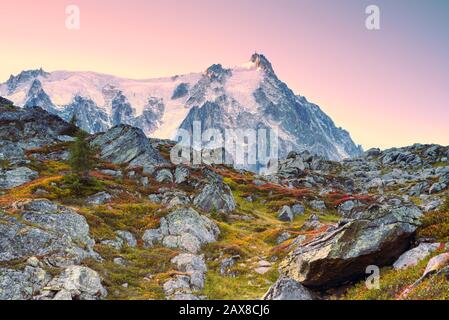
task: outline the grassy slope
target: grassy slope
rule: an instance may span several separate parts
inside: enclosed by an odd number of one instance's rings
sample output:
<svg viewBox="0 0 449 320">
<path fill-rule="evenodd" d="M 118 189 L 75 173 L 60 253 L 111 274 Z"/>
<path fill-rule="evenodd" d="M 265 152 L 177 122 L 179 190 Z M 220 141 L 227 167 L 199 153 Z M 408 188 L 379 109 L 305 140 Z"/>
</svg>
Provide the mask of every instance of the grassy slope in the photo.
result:
<svg viewBox="0 0 449 320">
<path fill-rule="evenodd" d="M 115 230 L 126 230 L 132 232 L 139 240 L 145 229 L 157 227 L 160 218 L 168 212 L 161 206 L 148 201 L 146 196 L 162 186 L 150 177 L 150 187 L 144 188 L 135 181 L 128 179 L 114 178 L 101 174 L 99 169 L 124 169 L 108 163 L 99 163 L 96 169 L 90 173 L 95 179 L 95 183 L 82 190 L 83 195 L 76 195 L 70 187 L 69 169 L 66 163 L 54 161 L 38 162 L 30 155 L 33 168 L 39 172 L 39 179 L 0 195 L 0 206 L 12 214 L 10 203 L 22 199 L 45 197 L 75 208 L 78 212 L 86 217 L 91 229 L 91 234 L 97 244 L 95 248 L 104 258 L 104 262 L 85 261 L 85 264 L 100 272 L 108 290 L 110 299 L 164 299 L 162 284 L 175 273 L 169 260 L 179 253 L 175 250 L 159 247 L 144 249 L 140 240 L 137 248 L 126 248 L 120 252 L 106 246 L 99 244 L 102 240 L 113 239 Z M 218 223 L 221 233 L 219 240 L 206 246 L 204 250 L 209 270 L 207 276 L 206 285 L 202 293 L 210 299 L 259 299 L 278 277 L 277 267 L 279 262 L 287 253 L 286 248 L 291 240 L 279 245 L 275 241 L 281 233 L 287 231 L 294 235 L 300 234 L 311 235 L 300 230 L 307 217 L 316 212 L 307 207 L 305 216 L 296 217 L 294 223 L 283 223 L 277 219 L 277 213 L 280 207 L 309 199 L 316 195 L 311 190 L 287 189 L 272 185 L 258 187 L 252 182 L 253 178 L 251 174 L 241 174 L 229 169 L 217 169 L 225 178 L 225 182 L 230 185 L 238 205 L 238 209 L 232 217 L 210 213 L 211 217 Z M 427 260 L 416 266 L 403 271 L 396 271 L 386 268 L 381 273 L 381 290 L 366 290 L 364 283 L 357 284 L 344 295 L 342 299 L 395 299 L 402 290 L 421 276 Z M 424 224 L 419 233 L 420 237 L 436 236 L 438 241 L 449 241 L 449 207 L 446 211 L 427 215 L 424 219 Z M 424 282 L 411 293 L 409 298 L 426 299 L 441 299 L 448 298 L 449 287 L 446 279 L 433 277 Z M 113 192 L 117 198 L 113 203 L 101 206 L 85 206 L 85 197 L 102 190 Z M 219 273 L 221 258 L 240 255 L 240 258 L 234 268 L 235 277 L 223 276 Z M 273 262 L 272 270 L 262 275 L 253 271 L 261 259 Z M 339 220 L 335 210 L 330 210 L 320 217 L 322 222 L 333 223 Z M 66 148 L 66 144 L 59 144 L 41 152 L 53 152 Z M 118 257 L 124 258 L 128 262 L 126 266 L 117 265 L 112 261 Z M 179 186 L 190 195 L 193 191 L 188 185 Z M 337 202 L 340 195 L 334 195 L 325 201 Z M 9 263 L 18 266 L 23 265 L 23 260 Z M 252 203 L 245 199 L 250 195 L 255 199 Z M 43 191 L 45 195 L 36 195 L 37 190 Z M 247 217 L 241 220 L 236 216 Z"/>
</svg>

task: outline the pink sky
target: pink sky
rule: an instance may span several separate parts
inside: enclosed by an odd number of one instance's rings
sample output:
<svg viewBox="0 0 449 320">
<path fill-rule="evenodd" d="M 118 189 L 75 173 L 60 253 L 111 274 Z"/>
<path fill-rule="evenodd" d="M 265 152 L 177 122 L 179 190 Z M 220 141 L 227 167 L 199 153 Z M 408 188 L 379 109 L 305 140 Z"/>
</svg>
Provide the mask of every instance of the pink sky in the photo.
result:
<svg viewBox="0 0 449 320">
<path fill-rule="evenodd" d="M 0 82 L 25 69 L 42 67 L 47 71 L 61 70 L 96 71 L 132 78 L 147 78 L 201 71 L 216 62 L 228 67 L 246 62 L 254 51 L 264 53 L 272 63 L 278 76 L 297 93 L 320 105 L 334 120 L 336 124 L 348 130 L 354 140 L 365 148 L 376 146 L 385 147 L 409 145 L 416 142 L 449 145 L 449 68 L 448 64 L 449 44 L 445 30 L 449 30 L 449 2 L 435 0 L 431 6 L 424 1 L 376 1 L 348 0 L 344 1 L 256 0 L 140 0 L 74 0 L 8 1 L 4 0 L 1 7 L 2 16 L 0 20 L 1 58 Z M 381 31 L 369 31 L 364 27 L 365 7 L 373 2 L 381 7 Z M 81 13 L 81 28 L 78 32 L 65 29 L 65 7 L 69 4 L 79 5 Z"/>
</svg>

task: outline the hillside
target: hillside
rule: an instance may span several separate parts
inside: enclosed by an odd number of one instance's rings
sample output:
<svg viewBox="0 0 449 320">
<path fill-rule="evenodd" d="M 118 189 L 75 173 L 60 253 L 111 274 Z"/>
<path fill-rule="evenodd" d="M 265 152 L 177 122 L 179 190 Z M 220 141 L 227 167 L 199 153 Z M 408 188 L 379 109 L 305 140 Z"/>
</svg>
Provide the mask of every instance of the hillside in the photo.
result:
<svg viewBox="0 0 449 320">
<path fill-rule="evenodd" d="M 40 108 L 18 108 L 2 98 L 0 111 L 0 299 L 241 299 L 411 299 L 446 299 L 448 291 L 449 250 L 449 146 L 417 145 L 387 150 L 371 149 L 358 158 L 336 162 L 305 152 L 292 152 L 279 163 L 279 172 L 268 177 L 225 166 L 195 166 L 173 165 L 167 160 L 173 143 L 167 140 L 148 139 L 142 130 L 126 125 L 118 125 L 104 132 L 89 136 L 89 143 L 96 152 L 94 168 L 90 172 L 91 182 L 85 186 L 75 183 L 68 160 L 70 148 L 78 129 Z M 369 289 L 365 286 L 366 268 L 373 265 L 380 267 L 380 289 Z"/>
</svg>

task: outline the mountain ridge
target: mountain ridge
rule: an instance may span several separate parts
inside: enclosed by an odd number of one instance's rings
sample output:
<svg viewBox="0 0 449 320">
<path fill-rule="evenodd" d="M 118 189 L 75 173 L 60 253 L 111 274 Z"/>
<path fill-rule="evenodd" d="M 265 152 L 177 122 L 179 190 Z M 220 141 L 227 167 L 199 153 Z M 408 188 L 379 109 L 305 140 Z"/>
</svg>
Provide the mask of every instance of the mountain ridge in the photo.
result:
<svg viewBox="0 0 449 320">
<path fill-rule="evenodd" d="M 348 132 L 336 126 L 332 120 L 316 105 L 310 103 L 304 97 L 298 96 L 283 82 L 276 75 L 271 63 L 263 54 L 254 53 L 248 63 L 232 68 L 225 68 L 220 64 L 213 64 L 205 72 L 152 79 L 134 80 L 93 72 L 76 72 L 62 71 L 46 72 L 42 69 L 24 71 L 16 76 L 11 76 L 8 81 L 0 85 L 0 95 L 11 100 L 17 105 L 26 107 L 37 106 L 57 115 L 68 121 L 75 115 L 81 128 L 91 133 L 103 131 L 118 124 L 128 124 L 142 129 L 147 136 L 166 139 L 174 138 L 176 130 L 190 125 L 196 111 L 208 105 L 216 105 L 219 111 L 214 119 L 203 117 L 200 121 L 209 123 L 204 128 L 216 127 L 221 130 L 228 128 L 233 129 L 245 125 L 249 128 L 265 127 L 278 130 L 281 143 L 280 153 L 284 156 L 291 150 L 298 151 L 307 150 L 330 159 L 339 160 L 360 155 L 363 149 L 354 143 Z"/>
</svg>

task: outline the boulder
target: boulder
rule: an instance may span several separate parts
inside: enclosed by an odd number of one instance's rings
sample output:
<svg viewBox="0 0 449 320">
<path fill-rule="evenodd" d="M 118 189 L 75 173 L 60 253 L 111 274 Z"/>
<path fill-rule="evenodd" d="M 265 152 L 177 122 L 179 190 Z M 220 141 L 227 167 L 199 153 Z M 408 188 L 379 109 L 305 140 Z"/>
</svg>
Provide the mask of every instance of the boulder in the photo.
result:
<svg viewBox="0 0 449 320">
<path fill-rule="evenodd" d="M 306 168 L 306 167 L 303 160 L 301 156 L 296 153 L 291 153 L 289 158 L 282 160 L 279 161 L 277 175 L 283 177 L 296 177 L 302 174 Z"/>
<path fill-rule="evenodd" d="M 47 286 L 49 291 L 59 292 L 64 290 L 70 293 L 72 299 L 81 300 L 98 300 L 107 296 L 107 291 L 101 283 L 101 279 L 97 272 L 87 267 L 74 265 L 66 268 L 61 274 L 50 281 Z"/>
<path fill-rule="evenodd" d="M 303 215 L 305 213 L 305 209 L 303 205 L 300 204 L 296 204 L 292 206 L 292 211 L 295 216 Z"/>
<path fill-rule="evenodd" d="M 189 169 L 185 167 L 177 167 L 175 171 L 174 178 L 175 176 L 175 183 L 179 184 L 184 182 L 187 181 L 187 180 L 189 176 Z"/>
<path fill-rule="evenodd" d="M 285 206 L 279 211 L 278 215 L 278 219 L 285 222 L 292 222 L 294 218 L 293 212 L 289 206 Z"/>
<path fill-rule="evenodd" d="M 228 213 L 234 211 L 236 208 L 236 204 L 232 192 L 230 188 L 227 184 L 223 182 L 222 177 L 214 173 L 208 172 L 205 174 L 209 176 L 209 182 L 204 186 L 200 192 L 194 199 L 194 204 L 202 209 L 207 212 L 211 212 L 215 210 L 219 212 Z"/>
<path fill-rule="evenodd" d="M 314 200 L 309 202 L 310 206 L 315 210 L 320 211 L 326 210 L 326 206 L 324 202 L 325 201 L 319 200 Z"/>
<path fill-rule="evenodd" d="M 29 182 L 33 180 L 38 177 L 38 173 L 26 167 L 20 167 L 10 170 L 0 170 L 0 189 L 9 189 L 14 188 Z"/>
<path fill-rule="evenodd" d="M 431 244 L 429 243 L 423 243 L 418 246 L 408 251 L 401 255 L 398 259 L 393 265 L 394 269 L 399 270 L 408 268 L 408 267 L 417 265 L 420 261 L 424 259 L 433 252 L 439 248 L 440 244 L 436 243 Z"/>
<path fill-rule="evenodd" d="M 314 214 L 312 214 L 305 222 L 303 226 L 302 225 L 301 230 L 309 231 L 311 230 L 315 230 L 319 229 L 324 226 L 320 221 L 318 216 Z"/>
<path fill-rule="evenodd" d="M 392 207 L 388 206 L 372 205 L 367 210 L 356 213 L 346 221 L 342 222 L 339 227 L 319 236 L 307 243 L 298 245 L 281 264 L 281 269 L 284 274 L 308 287 L 321 288 L 327 288 L 338 285 L 362 276 L 369 265 L 383 266 L 392 264 L 399 256 L 409 248 L 411 240 L 417 228 L 420 224 L 421 211 L 413 205 Z"/>
<path fill-rule="evenodd" d="M 163 287 L 165 293 L 169 299 L 177 300 L 180 299 L 197 300 L 196 296 L 191 293 L 195 291 L 204 289 L 207 268 L 203 255 L 200 256 L 189 253 L 183 253 L 170 260 L 175 266 L 176 270 L 183 273 L 182 275 L 176 275 L 164 284 Z"/>
<path fill-rule="evenodd" d="M 349 201 L 345 201 L 338 206 L 338 212 L 343 216 L 351 212 L 354 208 L 359 207 L 363 205 L 364 204 L 357 200 L 347 200 Z"/>
<path fill-rule="evenodd" d="M 284 276 L 281 276 L 270 288 L 266 294 L 264 295 L 263 300 L 317 300 L 314 294 L 300 283 L 299 282 Z"/>
<path fill-rule="evenodd" d="M 409 193 L 410 196 L 418 196 L 425 192 L 423 191 L 428 188 L 429 188 L 429 186 L 427 182 L 420 182 L 411 187 Z"/>
<path fill-rule="evenodd" d="M 104 133 L 97 134 L 91 143 L 95 147 L 99 148 L 101 158 L 107 161 L 117 164 L 126 164 L 133 167 L 142 166 L 142 167 L 153 164 L 158 164 L 167 162 L 152 145 L 141 129 L 136 128 L 128 125 L 119 125 L 110 129 Z"/>
<path fill-rule="evenodd" d="M 143 238 L 146 247 L 151 247 L 158 243 L 162 242 L 163 246 L 174 248 L 180 248 L 192 253 L 198 252 L 202 245 L 216 241 L 220 232 L 218 227 L 215 222 L 204 216 L 201 216 L 198 212 L 191 208 L 180 208 L 172 212 L 160 220 L 160 229 L 150 229 L 145 231 Z"/>
<path fill-rule="evenodd" d="M 282 243 L 291 238 L 291 234 L 288 232 L 283 232 L 277 237 L 276 241 L 276 245 L 277 243 L 278 245 Z"/>
<path fill-rule="evenodd" d="M 0 159 L 6 159 L 13 164 L 26 162 L 25 151 L 38 148 L 60 142 L 59 136 L 75 135 L 77 129 L 75 126 L 64 121 L 60 117 L 51 114 L 39 107 L 17 108 L 11 108 L 0 106 Z"/>
<path fill-rule="evenodd" d="M 46 271 L 40 268 L 27 266 L 22 270 L 17 270 L 4 268 L 0 268 L 0 300 L 26 300 L 31 299 L 34 295 L 38 294 L 43 287 L 50 281 L 50 276 Z"/>
<path fill-rule="evenodd" d="M 117 236 L 113 239 L 110 239 L 101 241 L 101 244 L 104 245 L 108 246 L 116 250 L 120 250 L 123 248 L 124 242 L 121 238 Z"/>
<path fill-rule="evenodd" d="M 438 193 L 446 189 L 447 187 L 446 183 L 438 182 L 432 185 L 429 190 L 429 194 L 433 194 Z"/>
<path fill-rule="evenodd" d="M 439 255 L 432 258 L 428 263 L 422 277 L 424 278 L 439 271 L 448 266 L 449 266 L 449 253 L 444 253 Z"/>
<path fill-rule="evenodd" d="M 71 209 L 61 206 L 59 206 L 48 200 L 34 200 L 14 204 L 19 216 L 12 216 L 0 213 L 0 261 L 7 261 L 35 256 L 45 256 L 45 259 L 50 263 L 57 266 L 64 266 L 69 264 L 78 263 L 87 258 L 100 259 L 99 255 L 93 251 L 94 240 L 89 237 L 89 227 L 84 217 L 78 214 Z"/>
<path fill-rule="evenodd" d="M 173 181 L 173 176 L 170 170 L 168 169 L 163 169 L 159 171 L 158 171 L 156 175 L 156 180 L 160 183 L 172 183 Z"/>
<path fill-rule="evenodd" d="M 137 245 L 137 241 L 135 237 L 132 233 L 127 231 L 122 231 L 120 230 L 116 232 L 117 236 L 123 240 L 129 247 L 136 247 Z"/>
<path fill-rule="evenodd" d="M 100 192 L 88 197 L 86 200 L 87 203 L 91 205 L 101 205 L 111 200 L 112 198 L 112 196 L 108 193 L 103 191 L 101 192 Z"/>
</svg>

